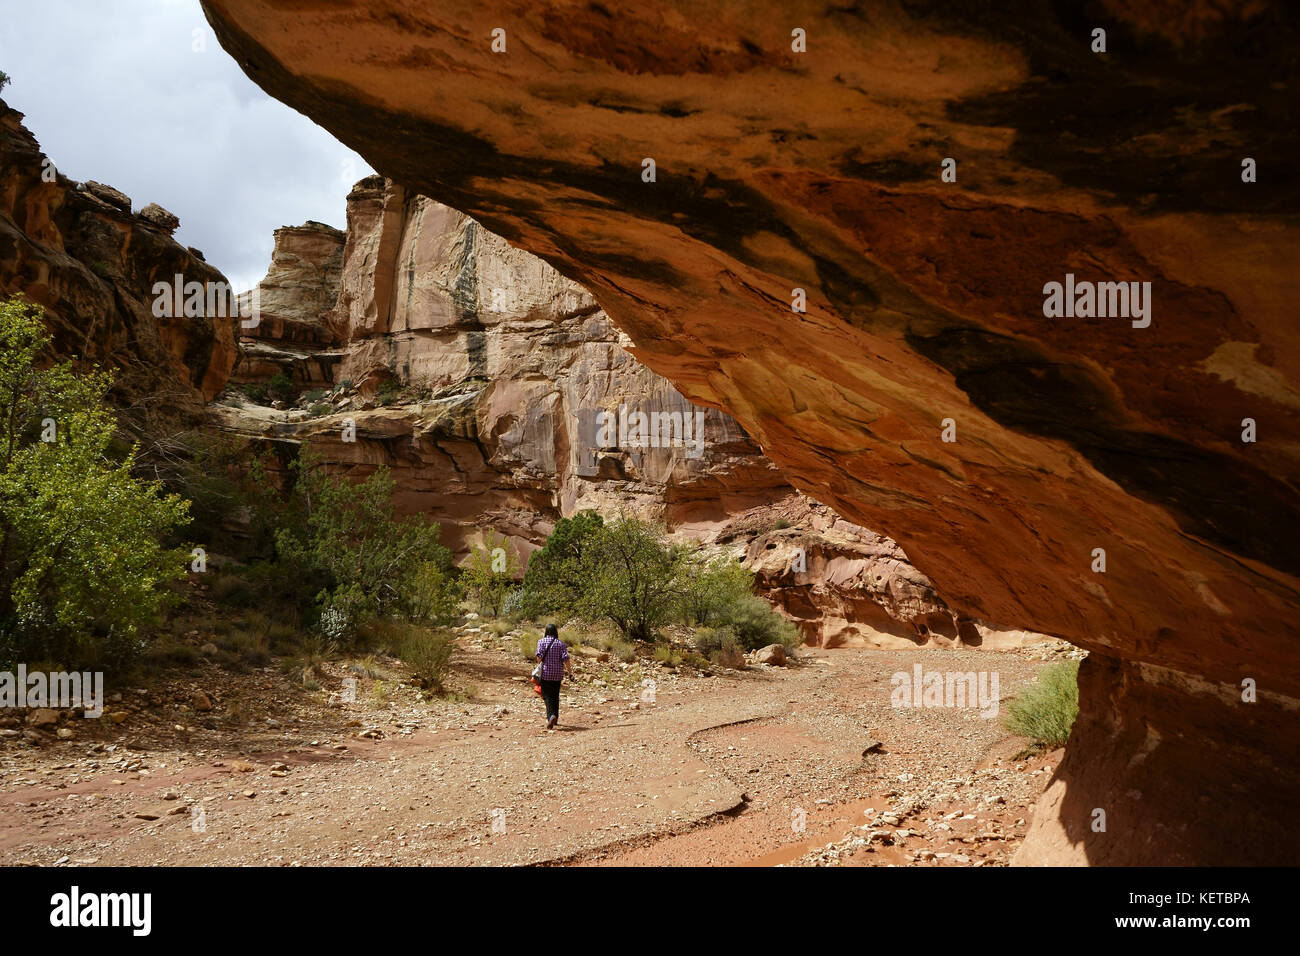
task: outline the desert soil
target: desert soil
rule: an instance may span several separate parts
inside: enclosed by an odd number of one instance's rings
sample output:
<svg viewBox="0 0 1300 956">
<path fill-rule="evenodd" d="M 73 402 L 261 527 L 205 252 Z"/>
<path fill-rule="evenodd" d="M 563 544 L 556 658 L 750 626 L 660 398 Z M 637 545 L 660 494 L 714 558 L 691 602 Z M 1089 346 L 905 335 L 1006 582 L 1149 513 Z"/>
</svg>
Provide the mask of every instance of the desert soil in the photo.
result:
<svg viewBox="0 0 1300 956">
<path fill-rule="evenodd" d="M 147 689 L 124 689 L 108 707 L 122 722 L 63 714 L 57 727 L 0 731 L 0 863 L 8 865 L 914 865 L 1006 865 L 1019 845 L 1059 753 L 1017 759 L 1027 744 L 972 708 L 892 708 L 890 676 L 920 662 L 927 671 L 997 671 L 1004 703 L 1064 648 L 1048 645 L 1004 651 L 957 649 L 805 649 L 795 666 L 699 671 L 575 656 L 577 679 L 564 687 L 560 727 L 548 733 L 515 638 L 470 630 L 459 639 L 450 698 L 425 700 L 390 660 L 378 671 L 332 665 L 313 694 L 272 668 L 236 675 L 208 661 Z M 349 675 L 357 681 L 354 702 L 339 699 Z"/>
</svg>

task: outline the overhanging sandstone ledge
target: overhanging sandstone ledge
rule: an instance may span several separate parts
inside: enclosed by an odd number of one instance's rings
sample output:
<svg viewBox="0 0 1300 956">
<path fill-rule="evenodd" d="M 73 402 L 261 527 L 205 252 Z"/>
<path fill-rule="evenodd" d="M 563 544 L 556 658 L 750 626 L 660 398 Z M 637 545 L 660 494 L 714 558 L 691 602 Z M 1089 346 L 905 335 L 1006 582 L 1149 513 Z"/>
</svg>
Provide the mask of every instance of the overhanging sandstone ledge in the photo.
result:
<svg viewBox="0 0 1300 956">
<path fill-rule="evenodd" d="M 651 2 L 616 12 L 597 3 L 205 0 L 217 36 L 258 84 L 327 127 L 388 177 L 464 211 L 583 284 L 636 343 L 638 357 L 697 401 L 730 411 L 799 488 L 897 541 L 954 605 L 973 616 L 1061 635 L 1095 652 L 1084 678 L 1084 715 L 1024 859 L 1037 862 L 1252 862 L 1292 860 L 1300 838 L 1274 810 L 1274 795 L 1300 796 L 1294 765 L 1300 678 L 1294 664 L 1300 564 L 1300 501 L 1295 490 L 1300 449 L 1296 180 L 1285 172 L 1299 143 L 1290 114 L 1298 15 L 1284 4 L 1189 4 L 1151 17 L 1142 4 L 1110 0 L 1105 20 L 1059 20 L 1040 4 L 861 4 L 849 7 Z M 1151 281 L 1152 325 L 1139 330 L 1123 319 L 1044 319 L 1042 286 L 1072 273 L 1085 281 Z M 1110 812 L 1107 835 L 1090 831 L 1091 810 L 1123 798 L 1118 785 L 1171 825 L 1135 831 L 1142 813 Z M 1217 813 L 1185 811 L 1188 785 L 1235 800 Z M 1108 54 L 1089 52 L 1092 27 L 1108 29 Z M 807 30 L 809 54 L 790 52 L 791 28 Z M 789 311 L 792 288 L 808 290 L 807 315 Z M 940 162 L 958 159 L 958 183 L 940 182 Z M 1244 678 L 1259 683 L 1259 704 L 1239 701 Z M 1259 183 L 1240 181 L 1245 156 L 1259 163 Z M 491 53 L 490 33 L 505 28 L 509 52 Z M 940 442 L 941 419 L 956 421 L 958 442 Z M 1241 442 L 1243 418 L 1256 420 L 1260 441 Z M 1197 727 L 1204 750 L 1167 731 Z M 1107 573 L 1090 571 L 1092 549 L 1106 549 Z M 641 181 L 642 158 L 656 159 L 658 182 Z"/>
</svg>

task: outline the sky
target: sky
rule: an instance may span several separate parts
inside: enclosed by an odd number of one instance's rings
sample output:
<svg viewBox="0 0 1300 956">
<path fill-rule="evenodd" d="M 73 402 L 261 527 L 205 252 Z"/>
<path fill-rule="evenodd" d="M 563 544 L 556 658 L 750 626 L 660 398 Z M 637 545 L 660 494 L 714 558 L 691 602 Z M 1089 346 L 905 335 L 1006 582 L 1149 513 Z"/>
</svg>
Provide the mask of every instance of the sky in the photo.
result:
<svg viewBox="0 0 1300 956">
<path fill-rule="evenodd" d="M 0 0 L 0 69 L 12 78 L 0 97 L 25 115 L 24 123 L 60 172 L 77 181 L 93 180 L 113 186 L 132 198 L 134 211 L 156 202 L 180 218 L 176 240 L 197 249 L 241 291 L 260 280 L 269 266 L 275 228 L 314 219 L 342 228 L 345 224 L 345 197 L 354 182 L 373 171 L 361 158 L 307 118 L 270 97 L 248 79 L 217 41 L 196 0 Z"/>
</svg>

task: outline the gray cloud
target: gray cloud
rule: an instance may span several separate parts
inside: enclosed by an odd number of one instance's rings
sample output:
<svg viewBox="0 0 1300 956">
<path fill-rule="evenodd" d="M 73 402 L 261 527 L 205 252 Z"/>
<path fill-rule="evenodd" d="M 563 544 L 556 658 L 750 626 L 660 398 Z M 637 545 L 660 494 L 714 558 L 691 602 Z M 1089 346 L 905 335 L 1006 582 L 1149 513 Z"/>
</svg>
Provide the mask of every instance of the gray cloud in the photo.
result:
<svg viewBox="0 0 1300 956">
<path fill-rule="evenodd" d="M 131 196 L 136 209 L 155 201 L 181 218 L 177 241 L 196 247 L 241 290 L 261 279 L 270 260 L 273 229 L 314 219 L 343 227 L 346 192 L 356 180 L 372 171 L 364 161 L 307 118 L 267 96 L 247 78 L 217 42 L 196 0 L 43 0 L 37 3 L 0 0 L 0 69 L 12 76 L 2 95 L 11 106 L 26 114 L 26 122 L 60 172 L 74 179 L 106 182 Z"/>
</svg>

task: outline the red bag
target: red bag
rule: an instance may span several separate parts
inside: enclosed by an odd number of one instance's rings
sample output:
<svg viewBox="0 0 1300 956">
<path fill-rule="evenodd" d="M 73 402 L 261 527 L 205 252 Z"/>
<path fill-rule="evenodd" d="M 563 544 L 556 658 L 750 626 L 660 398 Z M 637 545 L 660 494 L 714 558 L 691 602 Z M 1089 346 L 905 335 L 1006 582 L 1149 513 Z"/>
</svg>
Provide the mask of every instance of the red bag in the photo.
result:
<svg viewBox="0 0 1300 956">
<path fill-rule="evenodd" d="M 542 688 L 540 683 L 537 679 L 532 679 L 531 684 L 533 690 L 535 694 L 540 695 L 542 694 Z"/>
</svg>

